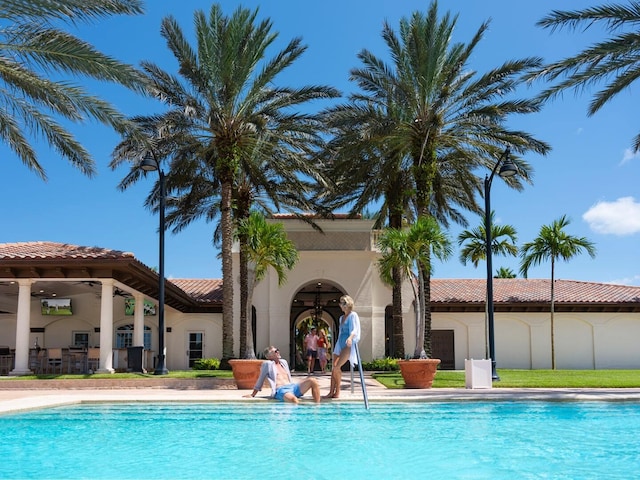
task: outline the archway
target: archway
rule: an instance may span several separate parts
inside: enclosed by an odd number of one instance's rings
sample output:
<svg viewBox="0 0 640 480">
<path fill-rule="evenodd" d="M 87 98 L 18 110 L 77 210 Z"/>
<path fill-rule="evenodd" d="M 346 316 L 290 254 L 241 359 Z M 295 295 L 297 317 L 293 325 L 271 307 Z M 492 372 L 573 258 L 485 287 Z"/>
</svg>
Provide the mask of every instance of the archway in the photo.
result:
<svg viewBox="0 0 640 480">
<path fill-rule="evenodd" d="M 290 314 L 290 347 L 291 357 L 288 362 L 298 371 L 306 371 L 306 362 L 303 344 L 305 335 L 309 332 L 311 327 L 315 326 L 319 331 L 323 329 L 329 341 L 328 357 L 331 358 L 331 347 L 338 332 L 338 322 L 341 312 L 339 305 L 339 299 L 345 293 L 339 287 L 327 281 L 316 280 L 308 283 L 297 291 L 292 302 Z M 319 365 L 317 361 L 314 369 L 319 370 Z"/>
</svg>

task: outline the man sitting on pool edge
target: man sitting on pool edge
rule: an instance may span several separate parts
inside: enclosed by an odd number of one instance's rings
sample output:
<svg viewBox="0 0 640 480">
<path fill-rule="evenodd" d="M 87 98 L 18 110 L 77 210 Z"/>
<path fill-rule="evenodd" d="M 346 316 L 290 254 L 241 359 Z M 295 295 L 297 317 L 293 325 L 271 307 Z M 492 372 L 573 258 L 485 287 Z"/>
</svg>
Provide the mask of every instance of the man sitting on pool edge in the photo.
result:
<svg viewBox="0 0 640 480">
<path fill-rule="evenodd" d="M 320 389 L 316 379 L 309 377 L 297 384 L 293 383 L 289 367 L 287 361 L 281 358 L 279 350 L 275 346 L 271 346 L 264 349 L 264 354 L 267 359 L 262 365 L 260 375 L 252 393 L 243 397 L 255 397 L 257 393 L 261 390 L 265 380 L 268 379 L 271 389 L 271 394 L 270 398 L 299 404 L 299 400 L 307 391 L 311 390 L 313 398 L 316 403 L 320 403 Z"/>
</svg>

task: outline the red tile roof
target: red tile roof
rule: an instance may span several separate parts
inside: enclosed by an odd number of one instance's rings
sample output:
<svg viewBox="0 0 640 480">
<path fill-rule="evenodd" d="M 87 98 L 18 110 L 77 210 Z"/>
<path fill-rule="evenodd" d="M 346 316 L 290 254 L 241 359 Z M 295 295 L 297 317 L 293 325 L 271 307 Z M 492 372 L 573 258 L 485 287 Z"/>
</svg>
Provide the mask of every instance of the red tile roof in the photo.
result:
<svg viewBox="0 0 640 480">
<path fill-rule="evenodd" d="M 555 303 L 578 303 L 582 304 L 597 303 L 635 303 L 640 304 L 640 287 L 567 280 L 556 280 L 554 293 Z M 550 279 L 493 279 L 494 303 L 550 303 Z M 486 279 L 431 279 L 431 303 L 477 303 L 484 304 L 486 293 Z"/>
<path fill-rule="evenodd" d="M 222 303 L 222 280 L 218 279 L 170 279 L 169 281 L 200 303 Z"/>
<path fill-rule="evenodd" d="M 0 243 L 0 263 L 5 262 L 12 264 L 42 260 L 47 263 L 67 260 L 132 261 L 150 270 L 133 257 L 133 253 L 97 247 L 90 247 L 61 243 L 41 241 L 36 242 Z M 640 306 L 640 287 L 567 280 L 556 280 L 555 289 L 555 300 L 557 304 L 576 305 L 605 305 L 632 304 Z M 484 305 L 486 292 L 486 279 L 431 279 L 431 301 L 434 306 L 450 304 L 466 305 L 474 308 Z M 494 279 L 494 304 L 501 305 L 549 304 L 550 300 L 550 279 Z M 222 279 L 172 279 L 168 280 L 190 298 L 201 305 L 222 304 Z"/>
<path fill-rule="evenodd" d="M 114 250 L 98 247 L 90 247 L 54 242 L 39 241 L 38 242 L 0 243 L 0 259 L 58 259 L 81 258 L 86 259 L 90 258 L 101 259 L 134 258 L 133 253 Z"/>
</svg>

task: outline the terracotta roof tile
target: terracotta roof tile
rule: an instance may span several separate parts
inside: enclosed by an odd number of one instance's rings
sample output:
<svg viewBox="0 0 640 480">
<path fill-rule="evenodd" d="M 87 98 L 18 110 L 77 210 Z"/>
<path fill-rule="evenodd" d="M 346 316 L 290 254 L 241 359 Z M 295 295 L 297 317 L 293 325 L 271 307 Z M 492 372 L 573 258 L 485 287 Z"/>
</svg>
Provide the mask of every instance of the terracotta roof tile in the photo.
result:
<svg viewBox="0 0 640 480">
<path fill-rule="evenodd" d="M 133 258 L 133 253 L 114 250 L 98 247 L 90 247 L 54 242 L 41 241 L 35 242 L 0 243 L 0 259 L 61 259 L 78 258 L 89 259 L 87 258 L 102 259 Z"/>
<path fill-rule="evenodd" d="M 556 280 L 554 296 L 557 303 L 640 303 L 640 287 L 566 280 Z M 550 301 L 550 279 L 493 279 L 494 303 L 542 303 Z M 486 294 L 486 279 L 432 279 L 431 290 L 431 300 L 435 303 L 484 303 Z"/>
<path fill-rule="evenodd" d="M 41 241 L 36 242 L 0 243 L 0 259 L 5 261 L 22 260 L 93 259 L 103 260 L 130 259 L 137 261 L 132 253 L 97 247 L 90 247 L 61 243 Z M 594 304 L 616 304 L 631 303 L 640 304 L 640 287 L 568 280 L 556 280 L 555 289 L 555 299 L 557 303 Z M 550 299 L 550 279 L 494 279 L 494 300 L 495 304 L 518 303 L 548 303 Z M 484 304 L 486 292 L 486 279 L 431 279 L 431 303 Z M 220 304 L 222 300 L 222 279 L 170 279 L 172 283 L 196 301 L 205 304 Z"/>
<path fill-rule="evenodd" d="M 200 303 L 222 303 L 222 280 L 218 279 L 170 279 L 169 281 Z"/>
</svg>

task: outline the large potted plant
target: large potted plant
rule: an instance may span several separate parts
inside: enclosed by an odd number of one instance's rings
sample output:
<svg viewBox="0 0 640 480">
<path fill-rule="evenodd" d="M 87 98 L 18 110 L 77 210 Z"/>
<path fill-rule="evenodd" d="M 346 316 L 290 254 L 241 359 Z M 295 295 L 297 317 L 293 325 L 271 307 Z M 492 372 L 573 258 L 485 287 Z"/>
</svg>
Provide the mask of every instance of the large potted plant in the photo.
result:
<svg viewBox="0 0 640 480">
<path fill-rule="evenodd" d="M 242 262 L 246 262 L 246 297 L 246 302 L 241 306 L 243 313 L 241 317 L 241 358 L 229 360 L 238 389 L 252 389 L 259 376 L 261 365 L 264 360 L 256 358 L 252 328 L 250 320 L 251 314 L 252 298 L 255 287 L 265 276 L 270 266 L 277 272 L 279 286 L 283 285 L 286 280 L 286 272 L 294 267 L 298 259 L 298 253 L 293 243 L 288 239 L 281 223 L 268 223 L 262 214 L 253 210 L 248 217 L 239 222 L 237 233 L 240 243 Z"/>
<path fill-rule="evenodd" d="M 415 301 L 416 335 L 416 343 L 413 358 L 397 361 L 407 388 L 431 388 L 440 360 L 429 358 L 425 345 L 426 330 L 430 330 L 431 326 L 425 315 L 426 290 L 428 287 L 423 273 L 431 271 L 431 254 L 444 261 L 452 254 L 451 243 L 446 234 L 442 232 L 436 220 L 431 217 L 421 217 L 411 227 L 404 229 L 386 229 L 381 235 L 378 242 L 382 255 L 378 263 L 381 277 L 386 283 L 392 284 L 392 268 L 401 267 L 403 280 L 408 280 L 412 287 Z M 415 280 L 414 267 L 417 272 L 417 286 Z"/>
<path fill-rule="evenodd" d="M 253 359 L 230 359 L 229 363 L 232 369 L 233 376 L 238 389 L 253 389 L 259 377 L 261 366 L 264 360 L 255 358 Z"/>
</svg>

